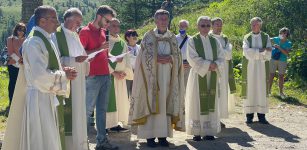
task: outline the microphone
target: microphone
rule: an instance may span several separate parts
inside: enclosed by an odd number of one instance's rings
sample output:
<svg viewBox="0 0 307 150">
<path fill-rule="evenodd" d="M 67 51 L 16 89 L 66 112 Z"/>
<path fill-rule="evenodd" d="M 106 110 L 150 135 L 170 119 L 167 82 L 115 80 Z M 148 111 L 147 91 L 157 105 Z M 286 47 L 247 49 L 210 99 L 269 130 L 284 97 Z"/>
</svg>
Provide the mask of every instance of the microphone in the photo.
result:
<svg viewBox="0 0 307 150">
<path fill-rule="evenodd" d="M 109 40 L 109 30 L 106 30 L 105 32 L 106 38 L 106 42 L 110 41 Z"/>
</svg>

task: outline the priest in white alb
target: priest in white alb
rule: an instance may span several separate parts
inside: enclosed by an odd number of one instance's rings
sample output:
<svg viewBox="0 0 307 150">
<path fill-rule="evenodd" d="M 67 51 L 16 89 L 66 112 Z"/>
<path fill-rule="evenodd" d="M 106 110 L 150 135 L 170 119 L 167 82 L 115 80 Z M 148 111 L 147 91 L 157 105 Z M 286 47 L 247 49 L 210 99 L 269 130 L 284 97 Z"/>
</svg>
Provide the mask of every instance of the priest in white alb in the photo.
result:
<svg viewBox="0 0 307 150">
<path fill-rule="evenodd" d="M 202 16 L 198 18 L 197 23 L 199 33 L 189 40 L 188 43 L 187 59 L 192 68 L 189 75 L 186 91 L 186 106 L 185 110 L 186 120 L 185 118 L 186 126 L 186 132 L 190 135 L 194 135 L 193 140 L 196 141 L 200 141 L 202 136 L 204 140 L 214 140 L 216 135 L 221 131 L 220 120 L 220 109 L 219 104 L 225 101 L 221 99 L 224 98 L 223 94 L 226 94 L 225 89 L 225 82 L 222 80 L 225 80 L 223 74 L 225 70 L 224 63 L 224 53 L 220 43 L 218 40 L 209 34 L 211 23 L 210 17 L 206 16 Z"/>
<path fill-rule="evenodd" d="M 74 67 L 78 73 L 78 75 L 75 80 L 71 81 L 70 96 L 66 99 L 59 99 L 61 105 L 58 108 L 58 114 L 60 129 L 61 140 L 64 146 L 65 145 L 66 150 L 88 150 L 87 133 L 86 107 L 85 96 L 86 88 L 85 77 L 89 71 L 89 65 L 86 61 L 87 55 L 81 43 L 78 35 L 76 32 L 82 23 L 82 12 L 77 8 L 71 8 L 64 12 L 63 19 L 64 17 L 64 22 L 61 26 L 57 28 L 57 31 L 52 35 L 52 39 L 59 51 L 60 59 L 63 66 Z"/>
<path fill-rule="evenodd" d="M 265 124 L 270 123 L 265 119 L 265 114 L 268 113 L 268 103 L 269 105 L 268 98 L 269 90 L 268 86 L 269 80 L 269 61 L 271 58 L 271 51 L 272 47 L 269 35 L 261 31 L 262 21 L 260 17 L 255 17 L 250 20 L 252 32 L 248 33 L 244 38 L 243 43 L 243 48 L 242 71 L 242 91 L 241 95 L 243 99 L 243 104 L 244 112 L 246 115 L 246 123 L 249 124 L 253 123 L 254 112 L 255 114 L 256 112 L 260 123 Z"/>
<path fill-rule="evenodd" d="M 225 101 L 220 102 L 220 119 L 224 119 L 228 118 L 229 114 L 229 112 L 233 112 L 234 111 L 235 103 L 235 98 L 234 94 L 236 91 L 236 87 L 233 69 L 232 52 L 232 45 L 229 40 L 227 36 L 223 33 L 222 32 L 223 24 L 223 20 L 220 18 L 216 17 L 216 18 L 211 19 L 212 27 L 212 32 L 211 30 L 209 34 L 210 34 L 214 37 L 221 43 L 222 49 L 225 55 L 225 67 L 224 74 L 221 74 L 224 76 L 225 80 L 225 90 L 223 90 L 227 93 L 220 96 L 227 96 L 223 98 L 220 99 L 225 100 Z M 221 127 L 225 129 L 225 124 L 221 122 Z"/>
<path fill-rule="evenodd" d="M 59 104 L 56 94 L 65 96 L 69 95 L 68 86 L 69 88 L 69 80 L 73 79 L 77 76 L 77 72 L 73 68 L 67 67 L 62 68 L 60 62 L 59 55 L 54 44 L 51 39 L 51 33 L 55 32 L 59 22 L 58 22 L 56 10 L 52 7 L 48 6 L 40 6 L 34 10 L 35 21 L 37 26 L 33 28 L 32 32 L 23 44 L 23 49 L 22 53 L 24 66 L 19 74 L 16 93 L 13 101 L 5 135 L 3 149 L 6 150 L 60 150 L 64 149 L 61 145 L 57 120 L 56 111 Z M 21 89 L 20 93 L 18 93 L 17 89 Z"/>
<path fill-rule="evenodd" d="M 116 58 L 116 61 L 114 62 L 109 61 L 109 69 L 112 76 L 111 79 L 111 84 L 109 96 L 109 101 L 107 114 L 106 118 L 106 128 L 110 128 L 110 130 L 115 131 L 128 131 L 122 126 L 128 124 L 128 116 L 130 104 L 127 91 L 126 80 L 133 80 L 133 74 L 132 67 L 129 60 L 129 55 L 124 55 L 126 56 Z M 109 45 L 110 43 L 109 57 L 115 57 L 129 52 L 125 41 L 119 37 L 120 29 L 120 22 L 117 18 L 113 18 L 110 23 L 109 29 L 110 33 L 110 38 Z"/>
<path fill-rule="evenodd" d="M 134 72 L 134 78 L 129 116 L 129 120 L 131 124 L 137 125 L 137 137 L 143 139 L 147 139 L 147 146 L 152 147 L 156 147 L 158 144 L 154 141 L 157 137 L 160 146 L 166 147 L 170 146 L 166 138 L 173 136 L 173 130 L 172 125 L 175 125 L 179 119 L 180 104 L 183 99 L 184 89 L 182 63 L 181 54 L 175 35 L 167 29 L 169 20 L 169 13 L 165 10 L 157 10 L 154 16 L 156 28 L 145 33 L 144 37 L 141 43 L 141 50 L 140 50 L 136 60 L 136 64 Z"/>
</svg>

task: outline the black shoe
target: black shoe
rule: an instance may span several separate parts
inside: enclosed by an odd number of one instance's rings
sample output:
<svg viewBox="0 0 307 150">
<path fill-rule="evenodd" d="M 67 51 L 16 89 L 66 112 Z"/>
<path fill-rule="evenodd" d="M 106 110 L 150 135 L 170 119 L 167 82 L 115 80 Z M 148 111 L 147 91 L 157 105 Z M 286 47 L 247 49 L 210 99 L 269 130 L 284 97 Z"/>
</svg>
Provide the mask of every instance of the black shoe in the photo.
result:
<svg viewBox="0 0 307 150">
<path fill-rule="evenodd" d="M 108 139 L 105 139 L 103 142 L 103 144 L 102 142 L 100 146 L 96 146 L 95 149 L 96 150 L 118 150 L 119 149 L 118 146 L 113 145 L 109 143 Z"/>
<path fill-rule="evenodd" d="M 120 126 L 119 124 L 118 126 L 118 132 L 129 132 L 129 130 Z"/>
<path fill-rule="evenodd" d="M 157 147 L 157 143 L 155 142 L 155 138 L 150 138 L 152 139 L 147 139 L 147 146 L 152 148 Z"/>
<path fill-rule="evenodd" d="M 207 140 L 210 141 L 215 140 L 215 137 L 213 136 L 205 136 L 204 135 L 203 140 Z"/>
<path fill-rule="evenodd" d="M 163 147 L 169 147 L 169 142 L 165 139 L 167 138 L 158 138 L 159 144 Z"/>
<path fill-rule="evenodd" d="M 249 113 L 251 114 L 246 114 L 246 119 L 247 117 L 246 124 L 249 124 L 253 123 L 253 119 L 254 115 L 253 113 Z"/>
<path fill-rule="evenodd" d="M 226 125 L 224 123 L 220 122 L 221 128 L 226 128 Z"/>
<path fill-rule="evenodd" d="M 265 115 L 266 114 L 257 113 L 259 121 L 259 123 L 264 124 L 268 124 L 270 123 L 266 120 Z"/>
<path fill-rule="evenodd" d="M 118 126 L 117 126 L 110 128 L 110 131 L 115 132 L 128 132 L 129 130 L 120 126 L 119 124 Z"/>
<path fill-rule="evenodd" d="M 193 140 L 196 141 L 201 141 L 201 136 L 197 135 L 196 137 L 194 134 Z"/>
</svg>

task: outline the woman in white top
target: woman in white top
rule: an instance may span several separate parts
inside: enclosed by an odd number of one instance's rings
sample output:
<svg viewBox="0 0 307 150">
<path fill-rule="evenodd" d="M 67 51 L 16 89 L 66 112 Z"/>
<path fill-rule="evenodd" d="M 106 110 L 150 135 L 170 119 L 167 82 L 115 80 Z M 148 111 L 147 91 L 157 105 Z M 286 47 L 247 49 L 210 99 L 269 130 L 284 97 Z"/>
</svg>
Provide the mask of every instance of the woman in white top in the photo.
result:
<svg viewBox="0 0 307 150">
<path fill-rule="evenodd" d="M 8 90 L 9 92 L 9 105 L 10 107 L 13 96 L 16 82 L 18 74 L 19 69 L 19 64 L 22 63 L 22 58 L 20 52 L 19 54 L 19 50 L 23 43 L 25 39 L 26 27 L 24 23 L 18 23 L 14 28 L 11 36 L 7 38 L 7 46 L 9 59 L 8 62 L 9 82 Z"/>
</svg>

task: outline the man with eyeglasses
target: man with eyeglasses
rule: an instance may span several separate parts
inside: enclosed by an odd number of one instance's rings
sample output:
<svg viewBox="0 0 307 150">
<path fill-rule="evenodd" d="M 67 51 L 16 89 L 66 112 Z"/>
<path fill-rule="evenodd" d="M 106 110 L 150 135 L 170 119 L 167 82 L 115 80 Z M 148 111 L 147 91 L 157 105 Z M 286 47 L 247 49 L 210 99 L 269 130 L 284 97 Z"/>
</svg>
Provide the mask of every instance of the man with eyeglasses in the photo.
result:
<svg viewBox="0 0 307 150">
<path fill-rule="evenodd" d="M 113 150 L 118 149 L 118 147 L 110 144 L 106 136 L 106 113 L 109 101 L 109 91 L 111 84 L 109 67 L 108 66 L 108 56 L 109 42 L 106 40 L 107 38 L 105 33 L 109 23 L 116 14 L 114 10 L 110 7 L 106 5 L 103 5 L 98 8 L 96 13 L 95 20 L 91 22 L 86 26 L 82 28 L 79 34 L 81 42 L 88 55 L 99 50 L 104 50 L 97 54 L 90 63 L 90 69 L 89 76 L 86 77 L 86 102 L 87 120 L 88 132 L 90 128 L 90 118 L 96 105 L 96 119 L 97 135 L 96 140 L 97 144 L 96 146 L 96 150 L 100 150 L 104 149 Z"/>
<path fill-rule="evenodd" d="M 154 16 L 156 28 L 147 32 L 144 37 L 141 43 L 141 49 L 137 57 L 134 73 L 134 79 L 130 107 L 129 118 L 130 123 L 137 126 L 137 138 L 147 139 L 147 147 L 157 147 L 158 145 L 155 141 L 158 137 L 159 146 L 168 147 L 169 143 L 166 138 L 173 136 L 173 130 L 172 125 L 176 125 L 179 119 L 180 104 L 183 100 L 184 91 L 183 80 L 183 75 L 181 53 L 174 34 L 168 30 L 169 12 L 161 9 L 156 11 Z"/>
<path fill-rule="evenodd" d="M 236 86 L 234 78 L 233 68 L 232 59 L 232 45 L 229 41 L 228 37 L 223 33 L 222 32 L 223 24 L 223 20 L 220 18 L 216 17 L 211 20 L 212 24 L 212 32 L 211 30 L 209 34 L 210 34 L 217 39 L 221 43 L 223 52 L 225 53 L 225 70 L 223 76 L 225 76 L 225 82 L 226 88 L 225 86 L 223 90 L 227 93 L 222 95 L 227 96 L 222 98 L 221 97 L 222 102 L 220 102 L 220 117 L 224 119 L 228 118 L 229 113 L 234 107 L 234 94 L 236 90 Z M 221 122 L 221 127 L 225 129 L 225 124 Z"/>
<path fill-rule="evenodd" d="M 17 86 L 22 90 L 18 90 L 13 102 L 7 126 L 4 142 L 3 149 L 8 150 L 26 149 L 27 150 L 61 150 L 65 148 L 61 146 L 56 112 L 59 102 L 56 95 L 62 95 L 67 97 L 68 87 L 69 80 L 74 80 L 78 74 L 74 68 L 61 66 L 58 52 L 54 43 L 51 39 L 51 34 L 56 31 L 59 24 L 56 11 L 52 6 L 40 6 L 34 10 L 35 20 L 37 26 L 33 28 L 32 32 L 23 44 L 23 48 L 22 55 L 24 59 L 23 64 L 20 69 L 20 73 L 17 80 Z"/>
<path fill-rule="evenodd" d="M 199 33 L 189 40 L 188 43 L 187 58 L 190 65 L 192 67 L 189 76 L 186 92 L 186 106 L 185 110 L 186 120 L 185 118 L 186 126 L 186 132 L 190 135 L 194 135 L 193 140 L 196 141 L 201 141 L 201 137 L 203 137 L 203 140 L 214 140 L 216 135 L 221 131 L 219 112 L 219 104 L 222 96 L 227 93 L 221 91 L 224 87 L 223 82 L 219 82 L 224 79 L 222 75 L 224 72 L 224 53 L 221 45 L 219 41 L 211 35 L 209 33 L 211 25 L 211 21 L 210 17 L 206 16 L 202 16 L 198 18 L 197 22 Z"/>
<path fill-rule="evenodd" d="M 107 114 L 106 128 L 110 128 L 110 131 L 121 132 L 126 132 L 129 131 L 122 126 L 128 124 L 128 116 L 130 104 L 128 98 L 127 88 L 126 84 L 126 80 L 133 80 L 133 72 L 130 63 L 129 59 L 129 55 L 126 55 L 122 57 L 118 57 L 115 62 L 109 61 L 109 69 L 111 74 L 111 84 L 109 96 L 109 102 Z M 115 57 L 124 53 L 128 53 L 128 48 L 126 42 L 119 36 L 120 32 L 120 21 L 114 17 L 111 22 L 109 27 L 110 35 L 110 44 L 109 57 Z"/>
</svg>

